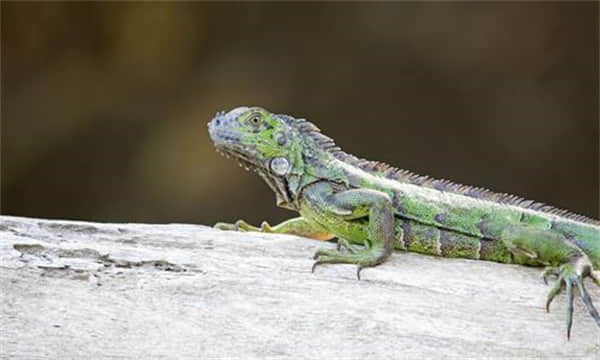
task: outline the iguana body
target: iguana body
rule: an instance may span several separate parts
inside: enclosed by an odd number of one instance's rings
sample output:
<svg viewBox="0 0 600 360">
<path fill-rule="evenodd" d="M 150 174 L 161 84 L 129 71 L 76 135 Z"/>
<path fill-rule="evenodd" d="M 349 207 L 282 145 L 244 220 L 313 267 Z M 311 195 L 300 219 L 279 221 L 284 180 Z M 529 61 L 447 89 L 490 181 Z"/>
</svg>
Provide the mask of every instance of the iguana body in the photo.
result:
<svg viewBox="0 0 600 360">
<path fill-rule="evenodd" d="M 600 319 L 583 284 L 583 279 L 590 275 L 600 286 L 600 221 L 516 197 L 417 175 L 380 163 L 357 158 L 342 151 L 314 125 L 306 120 L 271 113 L 261 108 L 239 107 L 227 113 L 218 113 L 209 125 L 209 132 L 218 150 L 234 157 L 243 165 L 256 171 L 275 192 L 278 205 L 299 212 L 301 216 L 272 227 L 265 223 L 258 229 L 242 221 L 231 224 L 219 223 L 216 227 L 227 230 L 258 231 L 295 234 L 322 240 L 338 237 L 338 250 L 317 250 L 314 266 L 329 263 L 348 263 L 357 265 L 359 279 L 361 269 L 382 263 L 390 256 L 394 248 L 446 257 L 457 257 L 547 267 L 543 275 L 556 274 L 558 280 L 548 296 L 547 307 L 559 291 L 565 287 L 567 295 L 567 333 L 569 337 L 571 326 L 573 295 L 578 292 L 600 328 Z M 352 244 L 365 245 L 361 249 Z"/>
</svg>

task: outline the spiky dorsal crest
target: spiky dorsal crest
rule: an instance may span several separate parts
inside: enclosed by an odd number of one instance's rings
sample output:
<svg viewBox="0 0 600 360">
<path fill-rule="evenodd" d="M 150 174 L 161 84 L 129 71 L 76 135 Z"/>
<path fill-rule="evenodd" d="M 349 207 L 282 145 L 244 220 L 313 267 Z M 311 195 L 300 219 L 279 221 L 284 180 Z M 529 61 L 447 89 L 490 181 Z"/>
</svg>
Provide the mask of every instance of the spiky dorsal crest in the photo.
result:
<svg viewBox="0 0 600 360">
<path fill-rule="evenodd" d="M 377 173 L 389 179 L 458 194 L 470 197 L 519 207 L 525 209 L 529 209 L 563 217 L 585 223 L 600 225 L 600 221 L 543 203 L 525 199 L 521 197 L 505 193 L 497 193 L 482 187 L 477 187 L 460 184 L 444 179 L 437 179 L 417 174 L 407 170 L 397 168 L 382 162 L 365 160 L 344 152 L 335 143 L 332 139 L 324 135 L 317 126 L 305 119 L 296 119 L 287 115 L 278 115 L 311 139 L 322 149 L 330 153 L 339 160 L 371 173 Z"/>
</svg>

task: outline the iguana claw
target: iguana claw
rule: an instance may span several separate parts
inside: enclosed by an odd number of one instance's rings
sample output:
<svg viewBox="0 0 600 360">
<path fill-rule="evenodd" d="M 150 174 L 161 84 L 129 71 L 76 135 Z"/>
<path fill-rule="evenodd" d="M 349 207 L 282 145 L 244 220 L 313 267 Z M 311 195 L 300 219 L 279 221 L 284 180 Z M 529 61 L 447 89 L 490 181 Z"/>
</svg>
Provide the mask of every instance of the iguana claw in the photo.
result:
<svg viewBox="0 0 600 360">
<path fill-rule="evenodd" d="M 360 273 L 363 268 L 362 266 L 358 265 L 357 267 L 357 271 L 356 276 L 357 274 L 357 278 L 358 280 L 362 279 L 360 277 Z"/>
</svg>

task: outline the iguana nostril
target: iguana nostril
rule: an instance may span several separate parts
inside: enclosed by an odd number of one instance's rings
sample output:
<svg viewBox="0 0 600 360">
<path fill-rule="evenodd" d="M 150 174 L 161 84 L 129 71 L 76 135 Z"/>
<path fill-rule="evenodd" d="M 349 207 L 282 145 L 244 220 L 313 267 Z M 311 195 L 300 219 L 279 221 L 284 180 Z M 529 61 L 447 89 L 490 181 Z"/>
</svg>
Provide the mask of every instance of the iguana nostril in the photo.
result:
<svg viewBox="0 0 600 360">
<path fill-rule="evenodd" d="M 220 119 L 216 119 L 216 125 L 220 125 Z"/>
</svg>

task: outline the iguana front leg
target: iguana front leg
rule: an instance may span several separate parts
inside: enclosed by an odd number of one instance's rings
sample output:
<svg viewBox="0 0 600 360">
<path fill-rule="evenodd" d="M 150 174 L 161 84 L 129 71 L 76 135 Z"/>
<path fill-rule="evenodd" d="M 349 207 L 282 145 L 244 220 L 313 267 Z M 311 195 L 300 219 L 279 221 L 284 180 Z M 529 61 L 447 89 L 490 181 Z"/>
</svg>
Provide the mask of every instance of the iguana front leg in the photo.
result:
<svg viewBox="0 0 600 360">
<path fill-rule="evenodd" d="M 310 214 L 316 218 L 312 219 L 317 222 L 330 232 L 342 239 L 348 239 L 354 242 L 364 242 L 364 249 L 352 251 L 348 253 L 327 249 L 318 250 L 314 256 L 316 261 L 313 265 L 312 271 L 319 265 L 323 264 L 346 263 L 358 265 L 357 276 L 360 280 L 360 272 L 362 268 L 375 266 L 385 261 L 391 254 L 393 250 L 394 234 L 394 214 L 391 200 L 384 192 L 368 189 L 355 189 L 336 192 L 331 185 L 325 182 L 321 182 L 310 186 L 304 191 L 302 204 Z M 357 219 L 367 218 L 368 222 L 363 225 L 358 225 Z"/>
<path fill-rule="evenodd" d="M 284 234 L 289 234 L 301 236 L 323 241 L 332 239 L 335 236 L 315 226 L 302 217 L 297 217 L 285 221 L 274 226 L 270 226 L 266 221 L 262 222 L 260 227 L 253 226 L 242 220 L 238 220 L 233 224 L 220 222 L 214 225 L 215 228 L 222 230 L 245 231 Z"/>
</svg>

